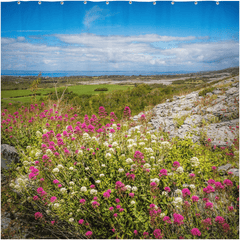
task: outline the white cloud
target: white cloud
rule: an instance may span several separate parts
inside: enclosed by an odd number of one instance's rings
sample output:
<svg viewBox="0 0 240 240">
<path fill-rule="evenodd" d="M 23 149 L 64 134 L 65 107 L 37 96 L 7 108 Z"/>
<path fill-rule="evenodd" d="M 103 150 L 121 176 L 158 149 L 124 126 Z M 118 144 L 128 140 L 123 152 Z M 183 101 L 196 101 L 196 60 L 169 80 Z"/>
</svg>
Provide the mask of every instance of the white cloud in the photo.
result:
<svg viewBox="0 0 240 240">
<path fill-rule="evenodd" d="M 17 40 L 20 41 L 25 41 L 25 37 L 18 37 Z"/>
<path fill-rule="evenodd" d="M 110 13 L 110 11 L 106 9 L 101 9 L 99 6 L 95 5 L 95 6 L 88 11 L 87 11 L 83 21 L 83 24 L 88 28 L 90 28 L 91 24 L 97 20 L 103 20 L 108 17 L 115 15 L 116 14 Z"/>
</svg>

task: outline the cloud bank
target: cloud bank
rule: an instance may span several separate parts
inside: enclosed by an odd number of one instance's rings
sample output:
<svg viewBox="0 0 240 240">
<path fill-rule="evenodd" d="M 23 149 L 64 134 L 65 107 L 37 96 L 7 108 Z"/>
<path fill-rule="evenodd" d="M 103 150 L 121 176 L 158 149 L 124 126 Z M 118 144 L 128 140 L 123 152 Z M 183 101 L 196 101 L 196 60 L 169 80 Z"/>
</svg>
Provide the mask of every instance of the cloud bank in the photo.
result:
<svg viewBox="0 0 240 240">
<path fill-rule="evenodd" d="M 60 34 L 52 36 L 44 36 L 45 40 L 48 44 L 35 41 L 30 37 L 6 38 L 2 38 L 2 70 L 38 70 L 45 71 L 62 70 L 97 71 L 101 70 L 108 71 L 120 70 L 165 71 L 187 70 L 188 71 L 209 70 L 220 69 L 239 65 L 239 46 L 238 42 L 233 40 L 214 42 L 209 41 L 208 36 L 189 36 L 185 37 L 169 36 L 163 36 L 156 34 L 150 34 L 134 36 L 125 36 L 121 35 L 105 36 L 86 33 L 80 34 Z M 86 15 L 86 26 L 97 19 L 91 18 L 91 14 Z M 94 11 L 100 12 L 99 7 Z M 50 41 L 55 38 L 54 44 Z M 164 43 L 164 47 L 160 45 Z"/>
</svg>

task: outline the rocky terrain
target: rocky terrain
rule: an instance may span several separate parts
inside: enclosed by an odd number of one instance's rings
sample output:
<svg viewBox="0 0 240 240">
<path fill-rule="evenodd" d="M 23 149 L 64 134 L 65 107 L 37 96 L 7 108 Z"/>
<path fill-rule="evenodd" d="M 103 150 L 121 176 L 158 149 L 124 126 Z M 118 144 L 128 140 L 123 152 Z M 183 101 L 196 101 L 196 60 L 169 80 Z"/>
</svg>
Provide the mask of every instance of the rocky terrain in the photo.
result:
<svg viewBox="0 0 240 240">
<path fill-rule="evenodd" d="M 239 117 L 239 81 L 237 77 L 212 85 L 216 88 L 211 92 L 206 93 L 206 96 L 199 96 L 199 91 L 193 92 L 184 96 L 174 96 L 172 100 L 168 99 L 165 103 L 157 105 L 153 108 L 154 117 L 153 117 L 150 122 L 155 130 L 160 128 L 164 131 L 170 133 L 170 137 L 178 136 L 181 138 L 187 137 L 189 132 L 193 134 L 191 137 L 195 143 L 196 142 L 202 140 L 200 135 L 201 131 L 205 133 L 205 140 L 210 139 L 212 144 L 221 147 L 230 146 L 238 135 Z M 142 114 L 141 113 L 133 117 L 133 120 L 138 120 Z"/>
</svg>

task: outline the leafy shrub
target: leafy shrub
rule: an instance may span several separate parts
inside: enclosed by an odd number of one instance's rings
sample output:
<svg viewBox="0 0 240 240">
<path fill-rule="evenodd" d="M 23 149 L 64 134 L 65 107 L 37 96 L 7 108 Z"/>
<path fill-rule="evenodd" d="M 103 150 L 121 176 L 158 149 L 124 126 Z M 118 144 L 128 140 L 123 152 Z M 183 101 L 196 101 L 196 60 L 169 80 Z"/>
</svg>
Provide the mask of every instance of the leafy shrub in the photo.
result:
<svg viewBox="0 0 240 240">
<path fill-rule="evenodd" d="M 108 91 L 108 88 L 97 88 L 93 91 Z"/>
<path fill-rule="evenodd" d="M 215 90 L 217 88 L 213 87 L 209 87 L 211 88 L 207 88 L 199 92 L 199 96 L 205 96 L 206 94 L 211 92 Z"/>
</svg>

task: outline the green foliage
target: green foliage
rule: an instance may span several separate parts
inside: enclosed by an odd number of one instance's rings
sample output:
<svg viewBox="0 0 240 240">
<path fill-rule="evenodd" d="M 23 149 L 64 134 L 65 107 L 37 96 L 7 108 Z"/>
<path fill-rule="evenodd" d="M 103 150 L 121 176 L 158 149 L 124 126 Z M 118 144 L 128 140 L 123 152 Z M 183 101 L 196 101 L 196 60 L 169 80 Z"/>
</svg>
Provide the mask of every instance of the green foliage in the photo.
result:
<svg viewBox="0 0 240 240">
<path fill-rule="evenodd" d="M 108 88 L 97 88 L 93 91 L 108 91 Z"/>
<path fill-rule="evenodd" d="M 205 96 L 206 94 L 211 92 L 215 90 L 217 88 L 213 87 L 209 87 L 211 88 L 207 88 L 199 92 L 199 96 Z"/>
</svg>

